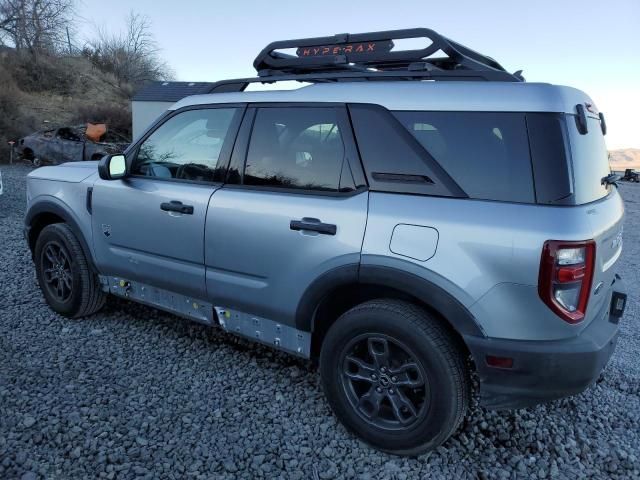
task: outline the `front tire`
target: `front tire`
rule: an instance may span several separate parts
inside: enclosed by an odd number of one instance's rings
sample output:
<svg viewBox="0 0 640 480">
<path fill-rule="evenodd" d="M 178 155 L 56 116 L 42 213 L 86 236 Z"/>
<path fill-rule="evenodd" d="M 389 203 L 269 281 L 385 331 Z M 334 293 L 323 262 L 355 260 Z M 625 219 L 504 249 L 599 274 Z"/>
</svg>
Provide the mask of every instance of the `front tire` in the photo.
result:
<svg viewBox="0 0 640 480">
<path fill-rule="evenodd" d="M 332 325 L 323 342 L 320 360 L 320 370 L 323 387 L 329 403 L 336 415 L 347 428 L 376 448 L 391 453 L 414 456 L 431 450 L 444 443 L 459 426 L 468 408 L 470 395 L 470 381 L 464 357 L 450 333 L 430 313 L 410 303 L 392 299 L 370 301 L 357 306 L 345 313 Z"/>
<path fill-rule="evenodd" d="M 39 285 L 49 306 L 58 313 L 66 317 L 75 318 L 91 315 L 101 309 L 106 299 L 106 294 L 102 291 L 98 277 L 90 268 L 81 246 L 71 229 L 66 224 L 60 223 L 46 226 L 41 232 L 36 242 L 34 258 Z"/>
</svg>

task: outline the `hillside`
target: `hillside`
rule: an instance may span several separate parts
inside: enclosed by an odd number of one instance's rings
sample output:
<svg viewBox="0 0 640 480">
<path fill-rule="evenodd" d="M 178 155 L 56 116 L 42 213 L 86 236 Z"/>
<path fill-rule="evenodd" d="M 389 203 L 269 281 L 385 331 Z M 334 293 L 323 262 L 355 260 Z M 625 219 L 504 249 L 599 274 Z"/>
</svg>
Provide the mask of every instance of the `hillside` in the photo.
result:
<svg viewBox="0 0 640 480">
<path fill-rule="evenodd" d="M 640 169 L 640 149 L 630 148 L 615 150 L 610 151 L 610 164 L 613 170 L 619 171 L 623 171 L 627 168 L 631 168 Z"/>
<path fill-rule="evenodd" d="M 0 163 L 8 162 L 8 148 L 7 141 L 17 139 L 34 131 L 65 125 L 83 123 L 89 121 L 109 123 L 113 128 L 126 136 L 130 135 L 131 122 L 129 97 L 132 89 L 126 85 L 120 86 L 113 75 L 100 71 L 93 66 L 89 59 L 83 57 L 41 58 L 36 66 L 27 58 L 19 56 L 15 52 L 5 49 L 0 52 L 0 145 Z"/>
</svg>

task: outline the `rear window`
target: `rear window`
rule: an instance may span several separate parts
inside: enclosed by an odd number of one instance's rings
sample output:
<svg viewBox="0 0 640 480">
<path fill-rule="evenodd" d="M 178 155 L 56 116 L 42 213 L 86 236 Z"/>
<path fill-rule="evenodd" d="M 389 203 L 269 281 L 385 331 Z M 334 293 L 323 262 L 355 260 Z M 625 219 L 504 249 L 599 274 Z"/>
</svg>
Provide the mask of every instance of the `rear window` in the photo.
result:
<svg viewBox="0 0 640 480">
<path fill-rule="evenodd" d="M 602 178 L 607 176 L 610 172 L 607 151 L 599 120 L 594 118 L 588 117 L 587 121 L 588 133 L 580 134 L 575 124 L 575 116 L 566 115 L 567 129 L 569 134 L 573 172 L 575 195 L 575 204 L 583 204 L 595 201 L 604 197 L 609 193 L 611 186 L 602 184 Z"/>
<path fill-rule="evenodd" d="M 528 203 L 535 203 L 533 178 L 525 113 L 483 112 L 393 112 L 405 127 L 471 198 Z"/>
</svg>

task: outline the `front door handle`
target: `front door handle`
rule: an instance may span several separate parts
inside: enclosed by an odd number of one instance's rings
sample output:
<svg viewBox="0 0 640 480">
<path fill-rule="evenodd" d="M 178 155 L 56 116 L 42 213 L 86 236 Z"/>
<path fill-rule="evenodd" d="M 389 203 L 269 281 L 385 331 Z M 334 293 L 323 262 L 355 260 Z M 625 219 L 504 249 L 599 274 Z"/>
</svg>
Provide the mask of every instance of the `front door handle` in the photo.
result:
<svg viewBox="0 0 640 480">
<path fill-rule="evenodd" d="M 305 217 L 300 220 L 290 220 L 290 229 L 296 231 L 313 231 L 317 232 L 321 234 L 330 235 L 336 235 L 337 229 L 336 225 L 332 224 L 322 223 L 319 219 L 313 218 Z"/>
<path fill-rule="evenodd" d="M 180 201 L 173 200 L 169 202 L 163 202 L 160 207 L 163 211 L 171 212 L 175 212 L 188 215 L 192 215 L 194 212 L 194 207 L 190 205 L 185 205 Z"/>
</svg>

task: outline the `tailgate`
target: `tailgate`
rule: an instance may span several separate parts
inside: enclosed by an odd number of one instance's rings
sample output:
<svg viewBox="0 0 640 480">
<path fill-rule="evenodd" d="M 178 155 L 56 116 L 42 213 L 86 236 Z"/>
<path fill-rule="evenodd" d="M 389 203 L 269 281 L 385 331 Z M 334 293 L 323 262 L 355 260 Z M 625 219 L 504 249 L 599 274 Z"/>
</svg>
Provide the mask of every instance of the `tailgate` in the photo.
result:
<svg viewBox="0 0 640 480">
<path fill-rule="evenodd" d="M 587 322 L 592 321 L 594 316 L 601 310 L 604 302 L 610 302 L 612 286 L 614 282 L 618 262 L 622 251 L 623 241 L 623 231 L 624 205 L 618 192 L 616 188 L 606 198 L 591 205 L 587 213 L 590 220 L 596 247 L 595 265 L 593 282 L 587 310 Z"/>
</svg>

